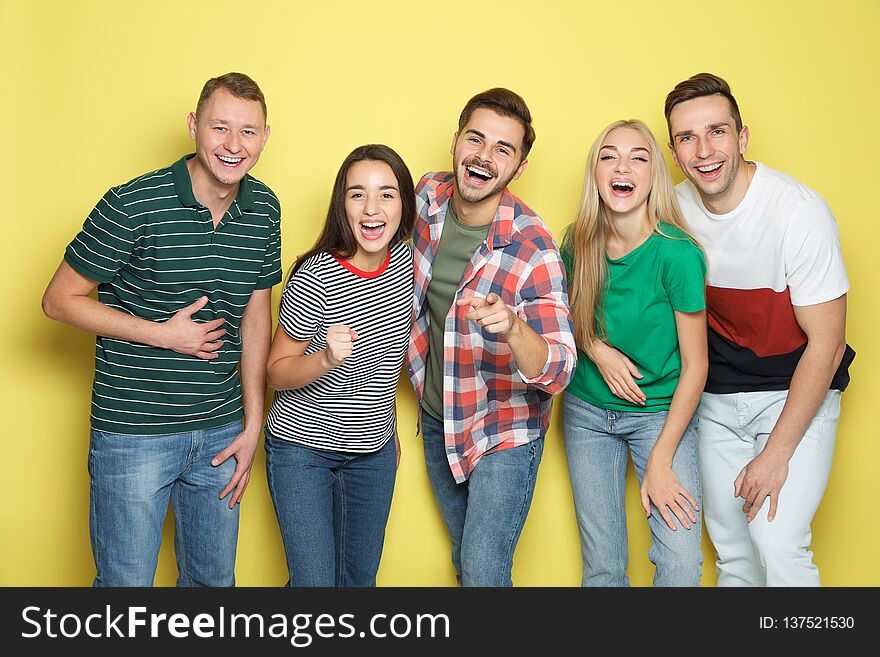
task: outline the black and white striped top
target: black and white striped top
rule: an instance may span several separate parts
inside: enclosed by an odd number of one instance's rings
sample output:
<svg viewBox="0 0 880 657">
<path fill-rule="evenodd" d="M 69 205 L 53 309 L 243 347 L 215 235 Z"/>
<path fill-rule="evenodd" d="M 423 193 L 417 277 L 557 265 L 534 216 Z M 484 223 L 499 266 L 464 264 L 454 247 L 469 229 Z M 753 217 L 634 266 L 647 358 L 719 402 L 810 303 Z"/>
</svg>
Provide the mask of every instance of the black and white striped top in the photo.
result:
<svg viewBox="0 0 880 657">
<path fill-rule="evenodd" d="M 351 355 L 345 362 L 317 380 L 300 388 L 276 392 L 267 420 L 267 430 L 273 437 L 296 442 L 314 448 L 333 451 L 364 453 L 379 450 L 395 433 L 395 393 L 410 335 L 413 292 L 413 266 L 409 245 L 398 243 L 391 250 L 385 263 L 376 272 L 364 272 L 326 253 L 314 255 L 292 276 L 283 293 L 279 318 L 279 325 L 295 340 L 310 340 L 305 356 L 326 349 L 326 327 L 343 324 L 357 332 Z"/>
</svg>

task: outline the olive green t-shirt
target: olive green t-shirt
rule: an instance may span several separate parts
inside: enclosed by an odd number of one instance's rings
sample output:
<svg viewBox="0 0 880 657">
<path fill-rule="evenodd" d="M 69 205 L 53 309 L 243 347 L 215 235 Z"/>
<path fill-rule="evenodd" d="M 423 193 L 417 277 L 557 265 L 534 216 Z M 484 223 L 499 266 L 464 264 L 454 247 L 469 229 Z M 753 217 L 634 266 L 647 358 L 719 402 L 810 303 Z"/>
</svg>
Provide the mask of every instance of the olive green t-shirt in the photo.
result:
<svg viewBox="0 0 880 657">
<path fill-rule="evenodd" d="M 490 224 L 472 227 L 460 223 L 454 213 L 451 200 L 448 204 L 440 241 L 432 264 L 431 279 L 426 294 L 427 309 L 430 329 L 430 337 L 422 405 L 425 411 L 439 420 L 443 419 L 444 334 L 446 321 L 467 264 L 487 238 Z"/>
<path fill-rule="evenodd" d="M 634 404 L 613 395 L 593 362 L 579 349 L 577 367 L 567 391 L 596 406 L 612 410 L 653 412 L 668 410 L 680 375 L 681 363 L 674 312 L 695 312 L 705 308 L 704 284 L 706 272 L 706 263 L 702 251 L 678 229 L 662 222 L 659 229 L 668 237 L 654 232 L 643 244 L 619 259 L 611 259 L 606 255 L 608 282 L 604 298 L 604 312 L 607 343 L 624 353 L 636 366 L 644 377 L 635 381 L 647 398 L 644 406 Z M 565 239 L 562 248 L 562 257 L 570 280 L 574 269 L 574 256 L 570 239 Z"/>
</svg>

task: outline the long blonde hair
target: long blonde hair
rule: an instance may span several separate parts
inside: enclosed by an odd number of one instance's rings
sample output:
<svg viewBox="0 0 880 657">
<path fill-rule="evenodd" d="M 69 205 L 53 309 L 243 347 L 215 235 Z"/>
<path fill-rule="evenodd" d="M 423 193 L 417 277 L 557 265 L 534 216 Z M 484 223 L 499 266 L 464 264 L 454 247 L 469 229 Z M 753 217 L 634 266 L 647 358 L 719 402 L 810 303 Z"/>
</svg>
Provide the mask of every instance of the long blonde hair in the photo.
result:
<svg viewBox="0 0 880 657">
<path fill-rule="evenodd" d="M 604 203 L 600 197 L 595 177 L 600 150 L 608 134 L 619 127 L 637 130 L 649 145 L 651 152 L 652 185 L 647 200 L 647 215 L 652 231 L 669 238 L 676 239 L 661 232 L 659 225 L 661 220 L 683 232 L 695 245 L 700 246 L 687 226 L 677 202 L 670 175 L 665 164 L 660 147 L 650 130 L 641 120 L 632 119 L 616 121 L 605 128 L 594 141 L 587 157 L 583 189 L 576 219 L 566 234 L 563 248 L 570 250 L 574 257 L 574 266 L 569 285 L 570 306 L 575 328 L 575 338 L 578 348 L 589 354 L 594 340 L 606 338 L 602 311 L 598 313 L 600 320 L 596 321 L 597 309 L 601 311 L 608 282 L 605 246 L 611 230 L 606 216 Z"/>
</svg>

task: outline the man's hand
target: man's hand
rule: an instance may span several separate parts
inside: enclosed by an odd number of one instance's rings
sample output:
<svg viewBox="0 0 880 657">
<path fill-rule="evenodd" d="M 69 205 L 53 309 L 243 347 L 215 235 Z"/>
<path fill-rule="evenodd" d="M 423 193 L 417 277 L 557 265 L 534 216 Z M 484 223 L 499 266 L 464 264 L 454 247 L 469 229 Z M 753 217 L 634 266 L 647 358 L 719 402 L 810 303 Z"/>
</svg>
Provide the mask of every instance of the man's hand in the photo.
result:
<svg viewBox="0 0 880 657">
<path fill-rule="evenodd" d="M 347 326 L 343 325 L 332 325 L 327 328 L 325 358 L 330 368 L 334 368 L 343 364 L 347 358 L 351 355 L 353 347 L 353 342 L 358 338 L 358 334 Z"/>
<path fill-rule="evenodd" d="M 651 516 L 651 502 L 656 506 L 664 520 L 671 530 L 675 531 L 677 527 L 672 517 L 673 514 L 686 529 L 691 529 L 691 523 L 696 523 L 697 519 L 696 512 L 699 512 L 699 506 L 696 500 L 681 484 L 670 466 L 653 465 L 649 460 L 640 490 L 641 500 L 647 517 Z"/>
<path fill-rule="evenodd" d="M 638 405 L 645 405 L 646 397 L 632 377 L 640 379 L 644 377 L 631 360 L 622 353 L 613 347 L 600 340 L 594 340 L 589 357 L 596 365 L 603 379 L 610 390 L 615 396 Z"/>
<path fill-rule="evenodd" d="M 469 296 L 463 297 L 456 302 L 459 307 L 470 306 L 471 310 L 465 313 L 465 318 L 476 322 L 490 333 L 497 334 L 507 334 L 516 324 L 518 318 L 515 312 L 495 293 L 490 293 L 485 297 Z"/>
<path fill-rule="evenodd" d="M 776 515 L 779 494 L 787 478 L 788 470 L 788 457 L 767 451 L 765 446 L 765 450 L 758 455 L 744 467 L 737 477 L 734 483 L 734 497 L 741 497 L 745 500 L 742 509 L 747 515 L 747 522 L 751 522 L 761 508 L 766 498 L 770 496 L 770 504 L 768 516 L 768 521 L 772 521 Z"/>
<path fill-rule="evenodd" d="M 203 296 L 196 301 L 175 313 L 172 318 L 157 327 L 161 330 L 161 346 L 182 354 L 191 355 L 204 360 L 212 360 L 218 357 L 217 351 L 224 343 L 219 339 L 226 334 L 226 329 L 219 329 L 226 320 L 221 318 L 202 323 L 193 321 L 192 316 L 203 308 L 208 302 L 208 296 Z"/>
<path fill-rule="evenodd" d="M 254 454 L 259 441 L 260 433 L 259 429 L 255 431 L 245 431 L 241 433 L 223 450 L 212 459 L 211 465 L 217 467 L 234 455 L 237 462 L 234 472 L 229 482 L 219 495 L 219 499 L 223 499 L 234 489 L 228 505 L 230 509 L 234 508 L 235 504 L 239 503 L 248 485 Z"/>
</svg>

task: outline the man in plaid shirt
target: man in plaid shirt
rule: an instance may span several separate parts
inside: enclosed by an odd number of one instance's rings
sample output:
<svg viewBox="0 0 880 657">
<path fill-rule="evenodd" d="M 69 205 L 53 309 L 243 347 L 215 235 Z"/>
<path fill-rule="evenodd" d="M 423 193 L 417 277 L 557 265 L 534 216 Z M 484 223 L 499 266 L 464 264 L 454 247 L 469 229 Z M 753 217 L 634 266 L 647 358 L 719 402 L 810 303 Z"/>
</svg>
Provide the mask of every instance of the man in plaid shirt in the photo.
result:
<svg viewBox="0 0 880 657">
<path fill-rule="evenodd" d="M 577 361 L 562 262 L 555 242 L 539 216 L 505 188 L 524 172 L 535 135 L 528 108 L 521 97 L 507 89 L 491 89 L 472 98 L 462 111 L 452 145 L 454 172 L 425 174 L 416 190 L 418 216 L 413 240 L 415 267 L 415 318 L 407 368 L 421 406 L 421 422 L 428 474 L 452 541 L 452 560 L 462 586 L 510 586 L 513 553 L 530 507 L 554 395 L 567 386 Z"/>
</svg>

